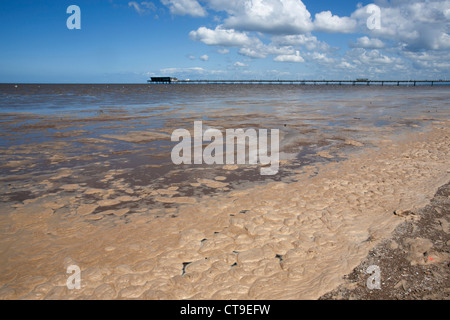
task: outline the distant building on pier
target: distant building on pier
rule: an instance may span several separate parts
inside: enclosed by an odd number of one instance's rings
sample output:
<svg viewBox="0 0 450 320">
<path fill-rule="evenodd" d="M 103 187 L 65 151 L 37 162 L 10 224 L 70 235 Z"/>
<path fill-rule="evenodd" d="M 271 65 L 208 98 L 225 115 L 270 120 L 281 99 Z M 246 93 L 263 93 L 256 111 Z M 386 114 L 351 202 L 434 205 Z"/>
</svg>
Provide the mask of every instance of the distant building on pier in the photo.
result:
<svg viewBox="0 0 450 320">
<path fill-rule="evenodd" d="M 151 80 L 148 80 L 149 83 L 168 83 L 177 82 L 178 80 L 177 78 L 171 77 L 151 77 Z"/>
</svg>

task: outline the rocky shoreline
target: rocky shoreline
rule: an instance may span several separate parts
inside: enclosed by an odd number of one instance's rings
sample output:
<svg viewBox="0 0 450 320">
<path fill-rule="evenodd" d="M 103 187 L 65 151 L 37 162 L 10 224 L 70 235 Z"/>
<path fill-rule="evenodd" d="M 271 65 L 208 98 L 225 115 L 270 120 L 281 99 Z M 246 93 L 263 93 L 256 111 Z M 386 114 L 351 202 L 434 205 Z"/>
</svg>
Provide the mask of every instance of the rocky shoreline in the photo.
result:
<svg viewBox="0 0 450 320">
<path fill-rule="evenodd" d="M 403 212 L 405 222 L 398 226 L 390 238 L 377 245 L 367 256 L 364 261 L 349 274 L 345 276 L 346 283 L 334 290 L 322 296 L 319 300 L 450 300 L 450 240 L 449 227 L 450 205 L 450 181 L 438 190 L 428 206 L 418 210 Z M 380 267 L 381 277 L 381 284 L 380 289 L 370 290 L 367 285 L 370 275 L 366 273 L 367 268 L 372 265 Z"/>
</svg>

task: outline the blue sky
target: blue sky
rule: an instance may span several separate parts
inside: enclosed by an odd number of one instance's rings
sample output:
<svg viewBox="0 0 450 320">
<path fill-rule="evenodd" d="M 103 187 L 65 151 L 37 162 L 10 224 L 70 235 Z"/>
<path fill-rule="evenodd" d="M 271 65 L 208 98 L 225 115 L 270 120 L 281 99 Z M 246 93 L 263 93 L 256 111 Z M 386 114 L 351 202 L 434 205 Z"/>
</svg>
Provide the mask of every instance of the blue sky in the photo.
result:
<svg viewBox="0 0 450 320">
<path fill-rule="evenodd" d="M 352 79 L 361 77 L 375 79 L 448 79 L 450 72 L 450 0 L 401 0 L 349 1 L 313 0 L 113 0 L 1 0 L 0 5 L 0 82 L 143 83 L 151 76 L 173 76 L 184 79 Z M 81 10 L 81 30 L 69 30 L 65 24 L 70 15 L 66 11 L 70 5 L 77 5 Z"/>
</svg>

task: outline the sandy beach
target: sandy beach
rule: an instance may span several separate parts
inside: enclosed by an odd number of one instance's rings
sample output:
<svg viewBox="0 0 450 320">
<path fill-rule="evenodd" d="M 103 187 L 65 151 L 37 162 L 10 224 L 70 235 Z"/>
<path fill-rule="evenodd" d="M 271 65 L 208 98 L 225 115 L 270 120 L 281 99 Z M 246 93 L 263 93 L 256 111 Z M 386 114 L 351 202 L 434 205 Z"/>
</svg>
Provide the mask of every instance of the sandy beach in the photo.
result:
<svg viewBox="0 0 450 320">
<path fill-rule="evenodd" d="M 301 0 L 175 0 L 43 1 L 13 0 L 0 2 L 1 40 L 0 67 L 0 300 L 146 300 L 146 311 L 167 317 L 261 315 L 279 319 L 299 313 L 300 301 L 347 300 L 450 300 L 450 0 L 305 1 Z"/>
<path fill-rule="evenodd" d="M 144 163 L 128 155 L 147 154 L 152 149 L 139 149 L 142 144 L 166 138 L 171 130 L 149 130 L 85 136 L 88 129 L 69 130 L 68 134 L 62 129 L 77 119 L 42 120 L 34 129 L 45 132 L 45 123 L 57 130 L 49 142 L 31 142 L 2 149 L 4 173 L 1 178 L 2 200 L 0 220 L 1 252 L 0 299 L 318 299 L 341 285 L 349 284 L 346 278 L 376 246 L 391 238 L 397 227 L 414 216 L 409 213 L 427 206 L 440 187 L 450 182 L 450 128 L 448 120 L 443 117 L 419 129 L 412 127 L 402 131 L 394 127 L 362 129 L 347 135 L 339 133 L 339 144 L 326 144 L 304 154 L 305 158 L 282 157 L 279 180 L 238 182 L 238 177 L 253 176 L 254 168 L 227 166 L 212 169 L 180 168 L 164 178 L 164 154 L 152 163 Z M 80 266 L 82 288 L 73 290 L 67 288 L 67 268 L 72 265 Z M 284 133 L 285 149 L 307 145 L 305 138 L 294 140 Z M 425 264 L 448 264 L 448 251 L 441 251 Z M 110 127 L 112 117 L 122 117 L 115 112 L 93 117 L 97 123 L 100 118 Z M 13 117 L 7 115 L 4 123 L 13 126 L 27 118 L 27 114 Z M 117 158 L 120 164 L 134 162 L 136 170 L 132 172 L 116 163 Z M 448 219 L 440 217 L 448 240 Z M 297 159 L 311 161 L 301 166 L 293 165 Z M 119 125 L 136 124 L 132 116 Z M 81 151 L 88 145 L 90 153 L 77 153 L 77 145 Z M 425 251 L 432 252 L 436 243 L 430 243 Z M 149 170 L 160 174 L 144 176 Z M 123 143 L 127 146 L 121 149 L 113 148 Z M 138 116 L 136 121 L 144 121 L 146 117 Z M 331 137 L 321 136 L 324 141 Z M 382 270 L 384 276 L 390 271 Z"/>
</svg>

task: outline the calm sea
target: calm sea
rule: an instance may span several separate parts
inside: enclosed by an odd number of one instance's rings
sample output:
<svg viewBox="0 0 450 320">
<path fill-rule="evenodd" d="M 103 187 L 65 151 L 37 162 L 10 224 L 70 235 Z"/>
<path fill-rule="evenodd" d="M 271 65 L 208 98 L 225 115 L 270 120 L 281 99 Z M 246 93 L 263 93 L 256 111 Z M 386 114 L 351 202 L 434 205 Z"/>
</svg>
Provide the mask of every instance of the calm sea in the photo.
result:
<svg viewBox="0 0 450 320">
<path fill-rule="evenodd" d="M 97 111 L 107 108 L 119 108 L 131 111 L 140 111 L 161 106 L 179 109 L 189 108 L 200 113 L 206 110 L 226 108 L 237 108 L 245 112 L 256 112 L 275 113 L 308 110 L 315 110 L 327 114 L 370 109 L 373 105 L 378 107 L 372 109 L 374 116 L 390 110 L 394 113 L 401 109 L 410 112 L 419 112 L 425 107 L 442 109 L 449 108 L 450 86 L 408 86 L 371 86 L 361 85 L 355 86 L 315 85 L 244 85 L 220 84 L 204 85 L 200 84 L 144 85 L 128 85 L 112 84 L 108 85 L 70 84 L 65 85 L 57 84 L 0 84 L 0 112 L 5 113 L 27 112 L 41 114 L 55 114 L 90 110 Z"/>
</svg>

